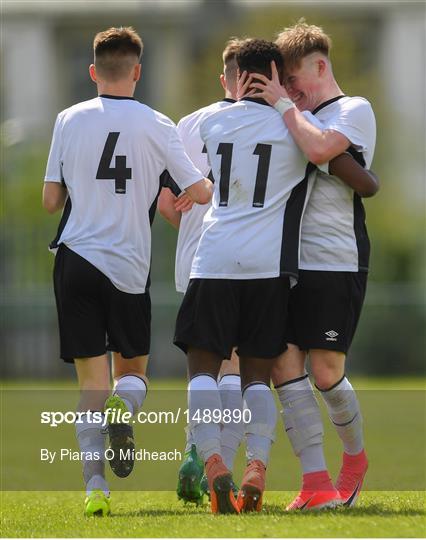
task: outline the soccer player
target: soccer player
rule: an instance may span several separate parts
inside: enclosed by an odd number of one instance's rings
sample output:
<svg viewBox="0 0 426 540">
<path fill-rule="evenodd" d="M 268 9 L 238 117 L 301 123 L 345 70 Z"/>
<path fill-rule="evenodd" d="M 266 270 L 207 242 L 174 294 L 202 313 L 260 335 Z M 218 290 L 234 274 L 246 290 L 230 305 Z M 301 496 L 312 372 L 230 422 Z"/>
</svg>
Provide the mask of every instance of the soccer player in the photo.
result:
<svg viewBox="0 0 426 540">
<path fill-rule="evenodd" d="M 202 235 L 192 265 L 190 282 L 177 318 L 175 342 L 188 355 L 189 385 L 189 408 L 194 440 L 206 467 L 213 512 L 228 513 L 261 509 L 267 463 L 276 423 L 276 409 L 269 386 L 272 367 L 276 359 L 286 348 L 286 322 L 290 277 L 297 277 L 298 255 L 298 233 L 306 192 L 306 178 L 311 168 L 293 140 L 277 112 L 262 99 L 243 96 L 240 102 L 210 115 L 200 126 L 201 137 L 205 143 L 215 183 L 212 205 L 204 218 Z M 216 379 L 223 358 L 229 358 L 234 345 L 239 355 L 244 407 L 250 413 L 246 425 L 248 465 L 245 472 L 237 502 L 234 497 L 232 476 L 221 456 L 220 427 L 210 420 L 221 406 Z M 271 76 L 270 61 L 275 60 L 278 72 L 282 71 L 282 57 L 277 46 L 267 41 L 254 39 L 246 42 L 236 54 L 239 71 L 264 73 L 265 77 Z"/>
<path fill-rule="evenodd" d="M 86 486 L 85 512 L 87 516 L 108 514 L 110 509 L 109 491 L 104 472 L 105 451 L 104 422 L 108 424 L 110 446 L 115 456 L 110 463 L 116 475 L 126 477 L 133 467 L 133 460 L 120 456 L 120 450 L 134 450 L 133 429 L 119 416 L 125 413 L 135 414 L 142 405 L 146 394 L 146 372 L 150 342 L 150 312 L 149 275 L 151 251 L 151 226 L 161 185 L 160 176 L 167 169 L 181 188 L 200 204 L 210 202 L 212 185 L 186 156 L 175 126 L 170 119 L 134 99 L 133 94 L 141 73 L 140 61 L 143 45 L 140 36 L 130 27 L 109 29 L 96 35 L 94 41 L 94 62 L 89 69 L 91 78 L 97 85 L 98 97 L 75 105 L 61 112 L 57 117 L 48 161 L 43 192 L 43 206 L 51 213 L 63 208 L 59 229 L 51 248 L 57 250 L 54 268 L 54 286 L 59 323 L 61 356 L 66 362 L 74 362 L 81 391 L 79 410 L 87 413 L 75 427 L 81 452 L 88 458 L 83 460 L 83 474 Z M 113 357 L 114 394 L 105 401 L 110 391 L 109 349 Z M 98 411 L 102 422 L 92 422 L 90 412 Z M 114 408 L 116 412 L 105 419 L 100 415 L 105 405 L 105 415 Z"/>
<path fill-rule="evenodd" d="M 203 218 L 210 205 L 195 205 L 187 212 L 176 211 L 175 206 L 179 190 L 172 190 L 170 186 L 177 187 L 171 180 L 169 187 L 163 188 L 158 199 L 158 209 L 165 219 L 178 229 L 178 237 L 176 251 L 175 274 L 176 290 L 184 294 L 188 286 L 192 261 L 201 235 Z M 199 132 L 199 126 L 210 114 L 223 109 L 236 101 L 237 83 L 237 65 L 235 56 L 243 41 L 233 37 L 227 43 L 222 55 L 224 67 L 220 79 L 225 94 L 224 99 L 202 108 L 181 119 L 177 127 L 187 153 L 193 162 L 207 177 L 211 173 L 205 148 Z M 200 502 L 203 495 L 203 480 L 204 464 L 198 457 L 190 428 L 186 428 L 187 439 L 184 462 L 179 470 L 177 494 L 186 502 Z M 233 351 L 230 359 L 223 362 L 220 370 L 218 386 L 221 399 L 221 409 L 231 411 L 231 416 L 242 409 L 241 384 L 238 355 Z M 244 434 L 244 427 L 242 422 L 232 420 L 221 424 L 221 449 L 224 462 L 228 469 L 232 472 L 236 453 Z"/>
<path fill-rule="evenodd" d="M 306 354 L 310 357 L 312 376 L 325 402 L 331 419 L 343 444 L 343 464 L 335 485 L 345 505 L 353 506 L 359 494 L 368 465 L 363 439 L 361 411 L 354 389 L 345 375 L 345 358 L 355 332 L 365 295 L 370 247 L 365 222 L 365 212 L 360 197 L 373 195 L 379 187 L 375 182 L 365 188 L 357 180 L 349 187 L 335 177 L 319 172 L 302 220 L 299 282 L 291 293 L 289 303 L 289 348 L 274 367 L 273 380 L 283 407 L 286 430 L 303 470 L 303 485 L 301 491 L 287 509 L 316 509 L 335 504 L 337 495 L 327 471 L 322 448 L 323 429 L 317 402 L 304 367 Z M 301 22 L 281 33 L 276 41 L 283 55 L 285 64 L 285 88 L 281 86 L 279 70 L 274 68 L 272 79 L 256 74 L 257 81 L 249 83 L 251 88 L 261 91 L 260 96 L 279 110 L 287 127 L 301 149 L 312 163 L 321 164 L 348 150 L 364 165 L 369 167 L 373 158 L 376 135 L 375 117 L 370 104 L 365 98 L 345 96 L 334 77 L 329 56 L 331 41 L 321 28 Z M 312 112 L 324 125 L 322 129 L 310 124 L 299 110 Z"/>
</svg>

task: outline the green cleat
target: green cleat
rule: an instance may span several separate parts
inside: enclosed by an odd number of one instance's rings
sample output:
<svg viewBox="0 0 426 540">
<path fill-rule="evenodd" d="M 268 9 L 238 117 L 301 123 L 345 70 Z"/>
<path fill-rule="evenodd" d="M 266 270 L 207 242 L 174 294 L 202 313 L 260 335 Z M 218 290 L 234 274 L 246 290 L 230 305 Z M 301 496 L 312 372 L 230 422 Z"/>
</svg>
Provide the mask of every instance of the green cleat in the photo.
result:
<svg viewBox="0 0 426 540">
<path fill-rule="evenodd" d="M 112 470 L 117 476 L 122 478 L 126 477 L 132 472 L 134 464 L 134 452 L 135 448 L 133 430 L 130 424 L 113 421 L 121 418 L 117 415 L 121 415 L 129 412 L 123 400 L 118 395 L 112 395 L 105 401 L 105 411 L 110 410 L 108 421 L 108 432 L 110 444 L 109 447 L 114 453 L 113 458 L 108 460 Z"/>
<path fill-rule="evenodd" d="M 85 508 L 84 512 L 86 517 L 104 517 L 110 514 L 110 497 L 105 495 L 105 493 L 101 490 L 93 490 L 88 495 L 85 500 Z"/>
<path fill-rule="evenodd" d="M 204 471 L 204 466 L 196 451 L 196 446 L 192 443 L 190 451 L 185 453 L 183 462 L 179 470 L 177 492 L 178 498 L 183 500 L 186 503 L 190 502 L 198 505 L 202 504 L 204 492 L 201 487 L 201 481 Z"/>
</svg>

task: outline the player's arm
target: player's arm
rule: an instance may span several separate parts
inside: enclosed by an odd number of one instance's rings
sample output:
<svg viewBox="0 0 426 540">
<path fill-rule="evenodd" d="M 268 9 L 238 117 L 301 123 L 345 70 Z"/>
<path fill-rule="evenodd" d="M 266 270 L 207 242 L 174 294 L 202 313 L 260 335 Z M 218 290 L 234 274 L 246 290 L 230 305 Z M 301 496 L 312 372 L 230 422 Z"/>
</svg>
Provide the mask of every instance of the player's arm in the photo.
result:
<svg viewBox="0 0 426 540">
<path fill-rule="evenodd" d="M 209 203 L 211 200 L 213 192 L 213 183 L 209 179 L 204 177 L 204 178 L 193 184 L 185 188 L 185 192 L 189 195 L 193 202 L 203 205 Z"/>
<path fill-rule="evenodd" d="M 47 164 L 42 196 L 42 206 L 51 214 L 63 209 L 68 193 L 63 177 L 62 166 L 63 157 L 62 156 L 62 112 L 56 118 L 50 150 Z"/>
<path fill-rule="evenodd" d="M 181 139 L 175 127 L 171 132 L 168 148 L 166 168 L 182 192 L 183 190 L 187 196 L 179 196 L 177 203 L 182 200 L 182 205 L 186 205 L 188 197 L 192 200 L 194 202 L 202 205 L 210 202 L 213 192 L 213 184 L 208 178 L 204 177 L 200 170 L 196 168 L 186 153 Z M 175 208 L 178 211 L 185 211 L 185 209 L 176 203 Z"/>
<path fill-rule="evenodd" d="M 174 228 L 179 229 L 180 222 L 181 218 L 181 212 L 175 210 L 175 203 L 177 198 L 172 192 L 169 188 L 166 187 L 161 190 L 158 200 L 157 204 L 157 208 L 159 212 L 165 220 L 169 222 Z"/>
<path fill-rule="evenodd" d="M 43 207 L 51 214 L 63 209 L 68 193 L 66 187 L 62 183 L 58 182 L 50 181 L 46 181 L 43 186 L 42 201 Z"/>
<path fill-rule="evenodd" d="M 329 173 L 339 178 L 349 186 L 360 196 L 364 198 L 374 196 L 379 189 L 379 182 L 378 178 L 373 172 L 368 170 L 363 167 L 354 159 L 350 153 L 345 152 L 331 160 L 329 163 Z"/>
<path fill-rule="evenodd" d="M 288 109 L 283 112 L 283 118 L 293 138 L 308 160 L 317 165 L 326 163 L 338 155 L 344 152 L 351 144 L 348 138 L 336 131 L 332 130 L 322 130 L 310 123 L 298 109 L 290 104 Z M 271 62 L 272 76 L 271 80 L 261 74 L 251 74 L 251 79 L 258 79 L 262 82 L 253 82 L 244 75 L 240 83 L 242 92 L 250 88 L 255 88 L 261 91 L 255 96 L 264 99 L 273 106 L 282 98 L 288 100 L 288 95 L 284 87 L 281 85 L 275 63 Z"/>
</svg>

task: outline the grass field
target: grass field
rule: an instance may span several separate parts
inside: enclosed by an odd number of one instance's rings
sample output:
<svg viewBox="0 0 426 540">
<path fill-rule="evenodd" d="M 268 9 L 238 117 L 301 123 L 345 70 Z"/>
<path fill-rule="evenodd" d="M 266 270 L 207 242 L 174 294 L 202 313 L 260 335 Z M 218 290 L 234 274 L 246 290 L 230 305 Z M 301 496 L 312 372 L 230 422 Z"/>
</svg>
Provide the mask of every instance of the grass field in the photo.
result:
<svg viewBox="0 0 426 540">
<path fill-rule="evenodd" d="M 425 493 L 425 418 L 424 379 L 357 379 L 356 385 L 364 413 L 370 467 L 364 490 L 356 507 L 315 514 L 287 514 L 283 508 L 292 499 L 300 481 L 299 468 L 279 423 L 268 472 L 268 489 L 261 514 L 238 516 L 212 516 L 207 506 L 196 507 L 179 502 L 174 491 L 179 463 L 137 463 L 133 474 L 126 480 L 116 479 L 108 472 L 112 493 L 112 517 L 84 519 L 80 463 L 40 463 L 40 444 L 53 449 L 76 446 L 73 425 L 54 428 L 40 425 L 39 410 L 72 410 L 75 403 L 74 382 L 2 384 L 1 452 L 2 456 L 1 537 L 422 537 L 426 536 Z M 163 426 L 136 426 L 137 443 L 140 447 L 156 449 L 183 446 L 183 425 Z M 162 381 L 152 385 L 156 391 L 149 393 L 144 407 L 150 410 L 175 407 L 185 398 L 185 392 L 173 393 L 177 388 L 184 388 L 183 381 Z M 324 419 L 327 462 L 333 477 L 337 474 L 341 458 L 340 444 L 325 415 Z M 237 483 L 244 465 L 244 454 L 241 448 L 237 460 L 235 476 Z M 165 403 L 166 396 L 170 396 L 170 403 Z"/>
<path fill-rule="evenodd" d="M 207 506 L 197 508 L 192 505 L 185 506 L 177 501 L 175 493 L 165 492 L 117 492 L 113 494 L 112 515 L 107 518 L 84 518 L 82 514 L 83 494 L 74 492 L 3 492 L 2 509 L 2 537 L 267 537 L 423 537 L 426 533 L 424 494 L 419 492 L 365 492 L 354 509 L 337 510 L 314 514 L 287 514 L 283 508 L 291 499 L 292 494 L 288 492 L 270 492 L 266 494 L 264 508 L 261 514 L 233 516 L 217 516 L 210 514 Z"/>
</svg>

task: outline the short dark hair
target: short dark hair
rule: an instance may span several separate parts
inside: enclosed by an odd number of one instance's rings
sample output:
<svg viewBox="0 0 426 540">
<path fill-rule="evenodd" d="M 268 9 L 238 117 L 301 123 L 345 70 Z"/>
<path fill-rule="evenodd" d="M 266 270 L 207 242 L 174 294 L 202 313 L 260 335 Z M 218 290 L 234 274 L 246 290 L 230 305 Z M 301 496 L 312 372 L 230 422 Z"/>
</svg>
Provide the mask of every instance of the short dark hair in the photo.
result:
<svg viewBox="0 0 426 540">
<path fill-rule="evenodd" d="M 247 71 L 247 73 L 260 73 L 270 78 L 272 77 L 271 68 L 271 61 L 275 62 L 280 80 L 282 82 L 284 63 L 279 47 L 272 42 L 261 39 L 249 39 L 241 46 L 236 55 L 237 62 L 240 72 Z"/>
<path fill-rule="evenodd" d="M 140 37 L 132 27 L 124 27 L 116 28 L 112 27 L 107 30 L 100 32 L 95 36 L 93 44 L 94 54 L 94 62 L 98 72 L 107 79 L 113 81 L 119 80 L 127 75 L 134 64 L 140 61 L 143 50 L 143 44 Z"/>
</svg>

